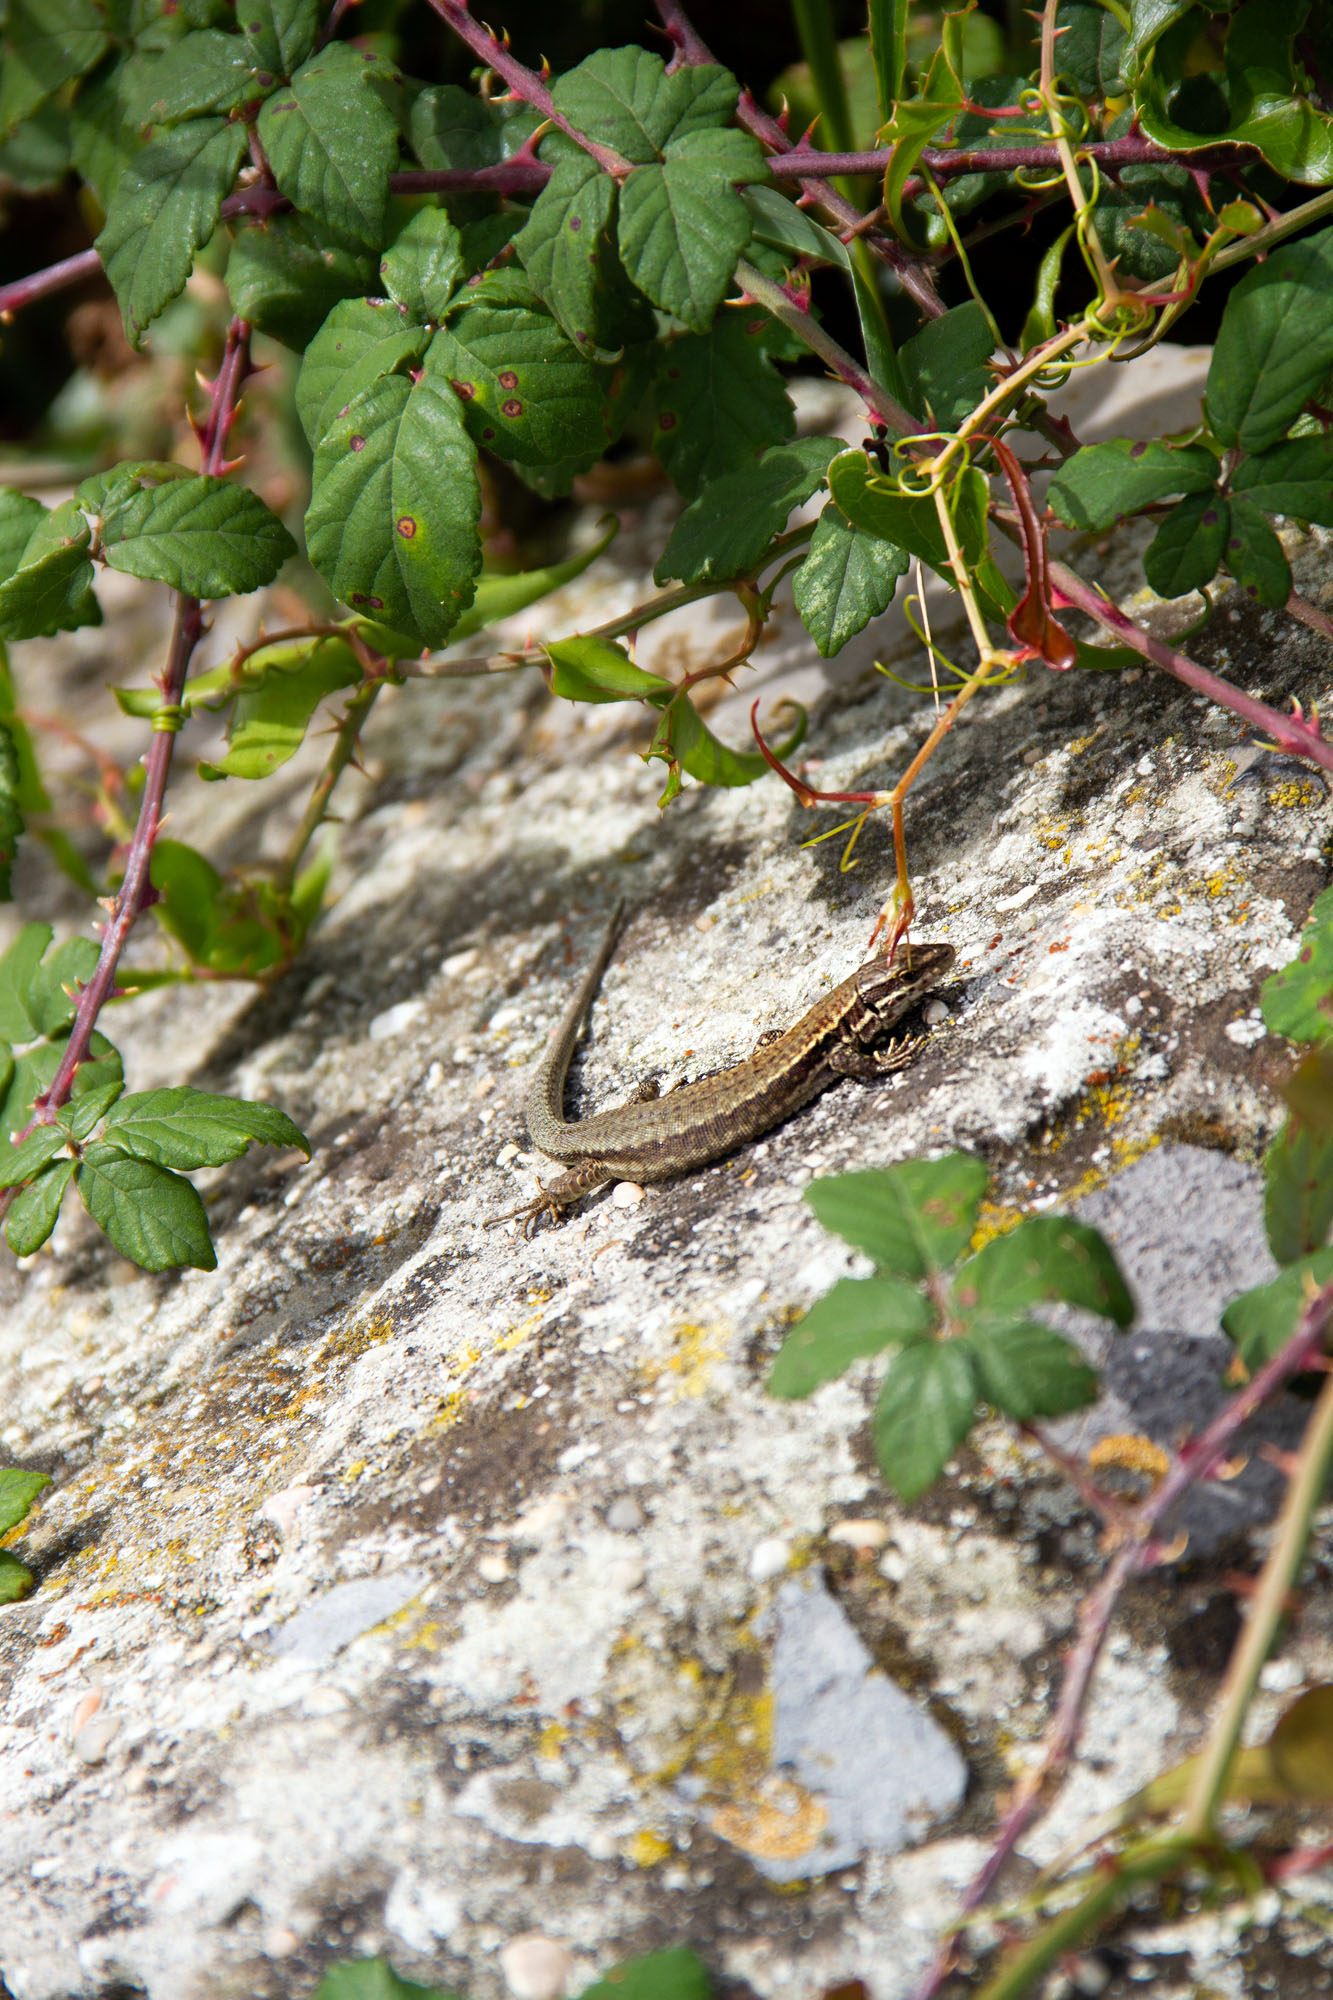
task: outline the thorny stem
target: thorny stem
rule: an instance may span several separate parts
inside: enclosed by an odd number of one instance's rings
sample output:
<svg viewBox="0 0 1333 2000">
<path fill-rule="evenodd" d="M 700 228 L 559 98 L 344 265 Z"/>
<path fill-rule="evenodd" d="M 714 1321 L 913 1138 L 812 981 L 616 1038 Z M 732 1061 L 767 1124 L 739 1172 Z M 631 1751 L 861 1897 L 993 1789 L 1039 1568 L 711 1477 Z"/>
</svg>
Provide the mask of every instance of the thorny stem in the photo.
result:
<svg viewBox="0 0 1333 2000">
<path fill-rule="evenodd" d="M 1091 1681 L 1120 1596 L 1131 1579 L 1156 1565 L 1162 1553 L 1158 1528 L 1187 1491 L 1210 1478 L 1227 1455 L 1238 1431 L 1287 1379 L 1307 1368 L 1321 1349 L 1333 1318 L 1333 1285 L 1329 1283 L 1310 1301 L 1286 1346 L 1239 1391 L 1204 1430 L 1176 1456 L 1163 1480 L 1136 1510 L 1134 1539 L 1119 1544 L 1101 1581 L 1080 1608 L 1078 1636 L 1068 1656 L 1058 1705 L 1037 1765 L 1019 1784 L 992 1850 L 963 1898 L 961 1916 L 911 2000 L 934 2000 L 952 1971 L 967 1918 L 985 1903 L 1016 1846 L 1054 1788 L 1076 1746 Z"/>
<path fill-rule="evenodd" d="M 919 159 L 937 181 L 978 173 L 1052 168 L 1061 165 L 1059 147 L 1054 142 L 976 149 L 925 148 Z M 892 160 L 892 148 L 836 154 L 801 144 L 769 160 L 770 172 L 779 180 L 866 174 L 883 175 Z M 1078 151 L 1109 171 L 1132 165 L 1177 163 L 1179 157 L 1138 134 L 1111 141 L 1088 141 Z M 1221 167 L 1246 161 L 1253 149 L 1221 144 L 1189 154 L 1190 166 Z"/>
<path fill-rule="evenodd" d="M 91 248 L 66 258 L 42 270 L 0 288 L 0 320 L 8 320 L 13 314 L 40 299 L 92 276 L 102 274 L 102 262 L 95 248 Z"/>
<path fill-rule="evenodd" d="M 751 298 L 796 335 L 799 340 L 824 361 L 834 375 L 848 384 L 864 399 L 873 419 L 906 436 L 920 430 L 921 422 L 851 357 L 810 314 L 793 305 L 783 288 L 742 258 L 736 264 L 736 278 Z"/>
<path fill-rule="evenodd" d="M 630 172 L 631 162 L 577 130 L 560 111 L 542 79 L 512 56 L 507 47 L 483 24 L 473 20 L 462 0 L 428 0 L 430 4 L 452 31 L 507 83 L 517 97 L 530 104 L 609 173 L 620 179 Z"/>
<path fill-rule="evenodd" d="M 382 674 L 354 689 L 336 726 L 334 743 L 322 773 L 313 788 L 301 821 L 274 876 L 274 885 L 282 896 L 290 895 L 305 851 L 325 818 L 330 797 L 342 773 L 355 760 L 360 735 L 375 701 L 387 682 Z"/>
<path fill-rule="evenodd" d="M 1062 562 L 1049 564 L 1049 577 L 1058 596 L 1071 607 L 1085 612 L 1145 658 L 1212 701 L 1234 713 L 1271 738 L 1279 749 L 1305 759 L 1333 773 L 1333 745 L 1298 712 L 1287 715 L 1248 695 L 1161 640 L 1152 637 L 1094 587 L 1086 583 Z"/>
<path fill-rule="evenodd" d="M 150 863 L 161 822 L 163 802 L 175 739 L 175 720 L 191 656 L 205 626 L 199 598 L 178 593 L 166 664 L 160 677 L 162 726 L 157 726 L 144 760 L 145 776 L 136 825 L 127 851 L 124 875 L 111 916 L 103 932 L 98 963 L 89 982 L 80 992 L 76 1015 L 59 1065 L 48 1089 L 36 1100 L 33 1118 L 15 1138 L 17 1144 L 38 1124 L 50 1123 L 69 1095 L 78 1067 L 86 1059 L 96 1021 L 114 989 L 116 971 L 123 948 L 138 917 L 151 898 Z M 234 317 L 227 330 L 222 363 L 211 389 L 208 415 L 200 434 L 202 472 L 216 475 L 225 468 L 228 436 L 237 413 L 242 385 L 249 370 L 249 323 Z"/>
</svg>

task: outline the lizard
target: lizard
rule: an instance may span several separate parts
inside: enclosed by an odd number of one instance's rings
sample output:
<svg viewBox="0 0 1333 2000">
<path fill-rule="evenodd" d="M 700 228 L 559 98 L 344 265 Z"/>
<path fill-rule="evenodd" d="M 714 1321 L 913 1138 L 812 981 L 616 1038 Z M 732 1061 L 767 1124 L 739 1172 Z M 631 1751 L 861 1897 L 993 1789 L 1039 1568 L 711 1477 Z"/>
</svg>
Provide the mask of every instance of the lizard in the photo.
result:
<svg viewBox="0 0 1333 2000">
<path fill-rule="evenodd" d="M 571 998 L 535 1074 L 524 1109 L 532 1144 L 569 1168 L 532 1202 L 493 1219 L 498 1222 L 524 1216 L 527 1228 L 543 1213 L 558 1221 L 575 1202 L 602 1186 L 625 1179 L 643 1183 L 667 1179 L 716 1161 L 773 1128 L 842 1077 L 881 1078 L 909 1062 L 923 1038 L 875 1047 L 949 971 L 955 959 L 954 947 L 942 942 L 906 947 L 894 965 L 876 956 L 821 998 L 787 1031 L 763 1039 L 752 1055 L 734 1067 L 680 1086 L 660 1098 L 652 1080 L 629 1102 L 579 1121 L 566 1121 L 563 1106 L 566 1076 L 578 1034 L 616 945 L 624 905 L 615 910 L 600 947 Z"/>
</svg>

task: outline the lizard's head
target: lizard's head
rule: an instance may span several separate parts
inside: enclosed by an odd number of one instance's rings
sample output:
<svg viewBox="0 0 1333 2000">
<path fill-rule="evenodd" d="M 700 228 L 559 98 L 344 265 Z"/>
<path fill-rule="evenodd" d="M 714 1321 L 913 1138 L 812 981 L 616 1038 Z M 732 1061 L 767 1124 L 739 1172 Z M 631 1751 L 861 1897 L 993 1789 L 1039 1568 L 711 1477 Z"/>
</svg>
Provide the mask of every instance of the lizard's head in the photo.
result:
<svg viewBox="0 0 1333 2000">
<path fill-rule="evenodd" d="M 902 1017 L 922 997 L 940 984 L 955 962 L 956 954 L 952 946 L 943 942 L 910 944 L 903 942 L 891 966 L 881 959 L 871 960 L 860 972 L 861 995 L 865 1004 L 888 1024 Z"/>
</svg>

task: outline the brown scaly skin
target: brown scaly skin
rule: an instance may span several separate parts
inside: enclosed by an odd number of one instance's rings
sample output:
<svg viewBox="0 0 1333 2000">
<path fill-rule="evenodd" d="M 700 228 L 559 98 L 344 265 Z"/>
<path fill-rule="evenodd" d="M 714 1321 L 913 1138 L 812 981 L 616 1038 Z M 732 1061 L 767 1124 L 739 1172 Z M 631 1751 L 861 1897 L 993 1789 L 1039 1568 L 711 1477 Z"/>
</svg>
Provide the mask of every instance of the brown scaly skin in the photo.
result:
<svg viewBox="0 0 1333 2000">
<path fill-rule="evenodd" d="M 622 912 L 618 908 L 600 948 L 571 1000 L 534 1077 L 525 1108 L 532 1144 L 571 1167 L 531 1203 L 495 1221 L 523 1215 L 529 1224 L 544 1212 L 556 1219 L 583 1196 L 618 1179 L 649 1183 L 689 1172 L 721 1158 L 773 1128 L 842 1077 L 880 1078 L 909 1062 L 920 1041 L 877 1046 L 926 994 L 939 985 L 955 961 L 954 949 L 946 943 L 903 945 L 894 966 L 873 958 L 816 1003 L 786 1032 L 765 1040 L 745 1062 L 659 1097 L 647 1095 L 575 1123 L 562 1116 L 565 1080 L 574 1044 L 615 945 Z"/>
</svg>

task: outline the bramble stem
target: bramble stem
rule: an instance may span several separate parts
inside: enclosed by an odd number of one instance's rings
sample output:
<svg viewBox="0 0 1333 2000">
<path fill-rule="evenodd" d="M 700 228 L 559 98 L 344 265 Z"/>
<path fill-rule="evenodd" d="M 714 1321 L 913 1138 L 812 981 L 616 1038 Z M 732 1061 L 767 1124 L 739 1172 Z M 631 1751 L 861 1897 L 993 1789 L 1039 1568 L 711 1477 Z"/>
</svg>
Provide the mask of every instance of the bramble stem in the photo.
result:
<svg viewBox="0 0 1333 2000">
<path fill-rule="evenodd" d="M 920 432 L 922 422 L 854 360 L 811 315 L 794 306 L 783 288 L 743 258 L 736 265 L 736 279 L 750 297 L 789 329 L 807 348 L 825 362 L 832 374 L 856 390 L 866 403 L 872 419 L 904 436 Z"/>
<path fill-rule="evenodd" d="M 38 1124 L 49 1123 L 67 1100 L 79 1065 L 86 1059 L 96 1021 L 114 989 L 117 966 L 128 936 L 151 896 L 150 867 L 153 848 L 160 829 L 164 797 L 176 735 L 176 717 L 191 657 L 204 628 L 202 606 L 197 597 L 178 593 L 166 664 L 159 679 L 164 726 L 156 728 L 144 760 L 145 778 L 135 827 L 126 856 L 125 871 L 110 920 L 104 929 L 98 963 L 88 984 L 81 990 L 74 1022 L 51 1086 L 36 1100 L 33 1119 L 14 1138 L 17 1144 Z M 238 410 L 241 387 L 249 370 L 249 323 L 235 317 L 228 327 L 222 362 L 211 390 L 209 413 L 201 434 L 201 471 L 217 475 L 225 464 L 228 437 Z"/>
</svg>

